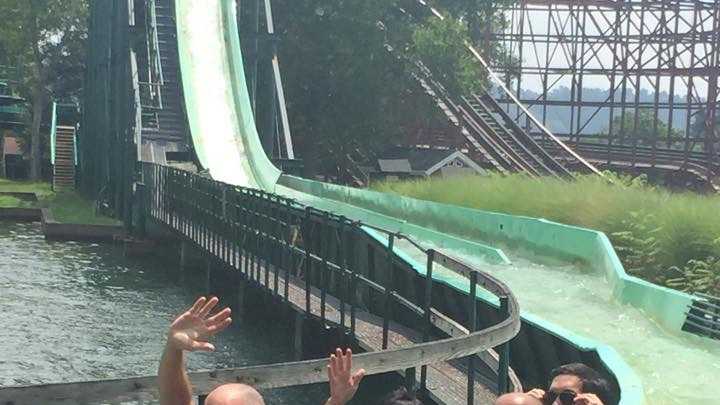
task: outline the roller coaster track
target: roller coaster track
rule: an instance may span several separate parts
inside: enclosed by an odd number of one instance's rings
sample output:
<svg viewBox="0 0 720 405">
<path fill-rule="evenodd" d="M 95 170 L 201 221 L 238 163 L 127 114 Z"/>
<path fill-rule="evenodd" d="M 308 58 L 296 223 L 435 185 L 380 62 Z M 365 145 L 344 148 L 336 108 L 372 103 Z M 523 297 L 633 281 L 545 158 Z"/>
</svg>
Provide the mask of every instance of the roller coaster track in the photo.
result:
<svg viewBox="0 0 720 405">
<path fill-rule="evenodd" d="M 682 171 L 693 175 L 700 179 L 706 180 L 714 190 L 720 191 L 720 165 L 712 163 L 706 153 L 700 152 L 694 152 L 672 149 L 661 149 L 644 146 L 639 146 L 616 144 L 612 145 L 588 142 L 573 143 L 573 148 L 590 160 L 598 164 L 606 164 L 611 167 L 620 168 L 636 168 L 640 169 L 655 168 L 677 171 Z M 540 139 L 535 141 L 552 154 L 557 153 L 557 148 L 553 143 Z"/>
<path fill-rule="evenodd" d="M 487 73 L 490 80 L 500 92 L 513 102 L 514 106 L 520 114 L 524 115 L 554 144 L 556 153 L 552 155 L 537 143 L 488 93 L 464 95 L 450 93 L 445 86 L 432 77 L 432 73 L 421 62 L 417 62 L 419 72 L 415 76 L 426 93 L 431 96 L 449 120 L 460 129 L 462 135 L 473 149 L 474 155 L 480 155 L 481 159 L 500 172 L 519 172 L 534 176 L 551 176 L 567 179 L 573 178 L 572 173 L 564 166 L 563 161 L 577 163 L 587 171 L 602 175 L 599 170 L 569 147 L 542 125 L 512 93 L 492 70 L 476 49 L 470 44 L 465 44 L 468 50 Z M 423 1 L 419 0 L 416 4 L 422 13 L 430 12 L 437 18 L 444 19 L 443 15 Z M 408 12 L 403 8 L 402 13 Z"/>
<path fill-rule="evenodd" d="M 572 147 L 546 129 L 511 92 L 472 45 L 466 44 L 467 48 L 487 72 L 490 80 L 513 111 L 517 111 L 517 117 L 513 118 L 488 92 L 466 96 L 449 93 L 443 85 L 433 78 L 429 70 L 419 63 L 421 75 L 415 75 L 425 92 L 432 97 L 451 123 L 458 127 L 461 134 L 472 148 L 474 155 L 502 173 L 519 172 L 534 176 L 554 176 L 564 178 L 573 177 L 567 167 L 572 167 L 581 171 L 601 174 L 594 164 L 603 164 L 616 169 L 634 168 L 639 170 L 660 169 L 685 172 L 705 181 L 716 191 L 720 191 L 720 165 L 714 164 L 707 153 L 624 145 L 613 145 L 585 142 L 572 143 Z M 418 0 L 419 12 L 432 14 L 437 18 L 444 19 L 442 14 L 422 0 Z M 524 120 L 530 124 L 531 131 L 524 130 L 518 123 Z"/>
<path fill-rule="evenodd" d="M 570 171 L 538 145 L 527 133 L 520 128 L 492 97 L 486 94 L 481 95 L 459 96 L 451 94 L 444 86 L 432 77 L 432 73 L 421 63 L 417 63 L 420 73 L 415 75 L 424 91 L 435 100 L 436 105 L 440 108 L 451 123 L 457 126 L 468 145 L 472 147 L 475 155 L 481 155 L 482 159 L 501 172 L 521 172 L 533 176 L 553 176 L 561 178 L 572 178 Z"/>
</svg>

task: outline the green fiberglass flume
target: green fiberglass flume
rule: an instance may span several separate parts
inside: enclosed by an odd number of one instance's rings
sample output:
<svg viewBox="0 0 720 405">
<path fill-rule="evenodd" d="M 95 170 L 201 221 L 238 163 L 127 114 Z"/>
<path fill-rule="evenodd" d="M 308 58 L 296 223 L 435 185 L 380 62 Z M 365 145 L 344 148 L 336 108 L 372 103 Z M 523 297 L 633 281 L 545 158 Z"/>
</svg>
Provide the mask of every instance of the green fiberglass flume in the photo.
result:
<svg viewBox="0 0 720 405">
<path fill-rule="evenodd" d="M 716 397 L 712 383 L 720 374 L 720 343 L 680 332 L 693 297 L 654 285 L 626 275 L 608 239 L 601 233 L 536 219 L 489 213 L 311 181 L 282 174 L 270 161 L 263 151 L 255 124 L 245 79 L 237 25 L 235 0 L 183 0 L 176 7 L 181 70 L 186 104 L 193 142 L 200 162 L 213 178 L 236 185 L 254 187 L 294 198 L 304 203 L 371 224 L 409 234 L 432 247 L 449 252 L 489 269 L 510 284 L 521 303 L 525 320 L 554 333 L 578 347 L 596 351 L 620 381 L 623 404 L 684 404 L 698 402 L 711 403 Z M 462 290 L 466 281 L 438 271 L 437 279 Z M 413 261 L 412 253 L 401 244 L 394 248 Z M 513 246 L 507 253 L 489 243 Z M 562 257 L 564 260 L 546 260 L 546 256 Z"/>
</svg>

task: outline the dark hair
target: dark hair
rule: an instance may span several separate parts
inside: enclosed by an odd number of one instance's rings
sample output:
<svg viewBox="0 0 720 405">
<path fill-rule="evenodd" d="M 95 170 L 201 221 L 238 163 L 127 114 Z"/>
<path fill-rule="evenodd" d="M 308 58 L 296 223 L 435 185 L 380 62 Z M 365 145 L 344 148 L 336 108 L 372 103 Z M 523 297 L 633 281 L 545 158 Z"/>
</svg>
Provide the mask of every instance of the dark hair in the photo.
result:
<svg viewBox="0 0 720 405">
<path fill-rule="evenodd" d="M 396 390 L 389 394 L 382 400 L 381 405 L 423 405 L 421 401 L 416 398 L 415 392 L 408 392 L 406 388 L 403 387 Z"/>
<path fill-rule="evenodd" d="M 614 397 L 609 381 L 598 372 L 592 368 L 582 363 L 571 363 L 556 368 L 551 371 L 550 384 L 555 377 L 562 375 L 573 375 L 580 379 L 582 386 L 582 393 L 591 393 L 597 395 L 600 400 L 606 405 L 613 405 L 617 403 Z"/>
</svg>

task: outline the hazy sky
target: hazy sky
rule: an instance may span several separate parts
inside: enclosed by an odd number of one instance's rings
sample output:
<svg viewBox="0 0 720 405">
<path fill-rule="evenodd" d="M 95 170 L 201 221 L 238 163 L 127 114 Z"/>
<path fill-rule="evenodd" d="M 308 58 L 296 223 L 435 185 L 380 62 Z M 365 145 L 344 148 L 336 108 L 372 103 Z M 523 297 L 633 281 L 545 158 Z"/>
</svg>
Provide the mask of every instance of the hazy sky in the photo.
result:
<svg viewBox="0 0 720 405">
<path fill-rule="evenodd" d="M 688 67 L 693 56 L 699 60 L 709 55 L 710 42 L 693 46 L 682 44 L 676 47 L 671 47 L 659 40 L 652 39 L 646 34 L 660 30 L 664 24 L 669 31 L 674 31 L 677 19 L 677 31 L 681 33 L 690 33 L 694 16 L 693 11 L 653 11 L 644 13 L 642 25 L 639 12 L 632 13 L 630 18 L 621 17 L 621 29 L 627 42 L 616 45 L 610 42 L 613 38 L 604 32 L 615 23 L 616 11 L 592 11 L 583 17 L 580 13 L 580 21 L 570 17 L 570 12 L 562 10 L 554 11 L 552 20 L 546 8 L 545 10 L 533 10 L 526 13 L 522 24 L 524 35 L 532 34 L 539 35 L 577 32 L 596 37 L 593 43 L 575 44 L 564 38 L 562 45 L 526 42 L 523 47 L 523 65 L 530 67 L 545 66 L 548 60 L 551 67 L 570 68 L 569 63 L 570 56 L 573 52 L 584 56 L 585 66 L 591 68 L 611 68 L 613 61 L 613 50 L 620 56 L 629 52 L 633 58 L 641 57 L 648 68 L 667 67 L 674 63 L 678 68 Z M 587 75 L 583 77 L 584 87 L 609 88 L 610 80 L 607 75 Z M 542 91 L 542 75 L 524 75 L 523 80 L 523 88 L 538 91 Z M 698 22 L 708 18 L 701 24 L 703 31 L 712 32 L 713 21 L 709 10 L 697 13 Z M 675 78 L 675 94 L 684 96 L 687 91 L 687 78 Z M 694 85 L 699 96 L 705 98 L 707 94 L 707 80 L 694 79 Z M 641 87 L 651 90 L 655 83 L 655 75 L 641 79 Z M 670 77 L 660 77 L 660 91 L 668 91 L 670 87 Z M 516 13 L 511 18 L 516 33 L 520 32 L 520 13 Z M 565 78 L 560 79 L 554 87 L 570 86 L 571 74 L 567 74 Z M 515 55 L 519 54 L 518 42 L 510 43 Z M 551 74 L 548 83 L 552 83 L 560 76 Z M 638 39 L 642 28 L 644 40 L 641 44 Z M 621 76 L 615 76 L 616 85 L 620 82 Z M 630 79 L 634 82 L 636 76 L 632 75 Z"/>
</svg>

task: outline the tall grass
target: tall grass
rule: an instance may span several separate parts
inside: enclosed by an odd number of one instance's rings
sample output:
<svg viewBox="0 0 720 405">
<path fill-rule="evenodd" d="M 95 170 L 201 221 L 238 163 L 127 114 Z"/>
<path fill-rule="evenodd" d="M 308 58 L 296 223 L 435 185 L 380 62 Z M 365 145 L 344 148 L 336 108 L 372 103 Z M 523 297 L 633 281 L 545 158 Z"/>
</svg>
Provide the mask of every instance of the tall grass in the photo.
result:
<svg viewBox="0 0 720 405">
<path fill-rule="evenodd" d="M 400 182 L 386 182 L 374 184 L 373 188 L 379 191 L 395 193 L 421 199 L 510 214 L 544 218 L 562 223 L 585 227 L 603 231 L 609 236 L 629 271 L 648 280 L 682 289 L 720 294 L 720 237 L 720 197 L 685 193 L 676 193 L 647 185 L 642 177 L 636 179 L 613 177 L 615 181 L 611 184 L 597 176 L 580 176 L 574 183 L 552 178 L 533 179 L 523 175 L 491 175 L 432 179 Z M 700 287 L 687 280 L 699 278 L 694 272 L 699 260 L 711 268 L 709 278 L 699 277 L 704 281 Z"/>
</svg>

